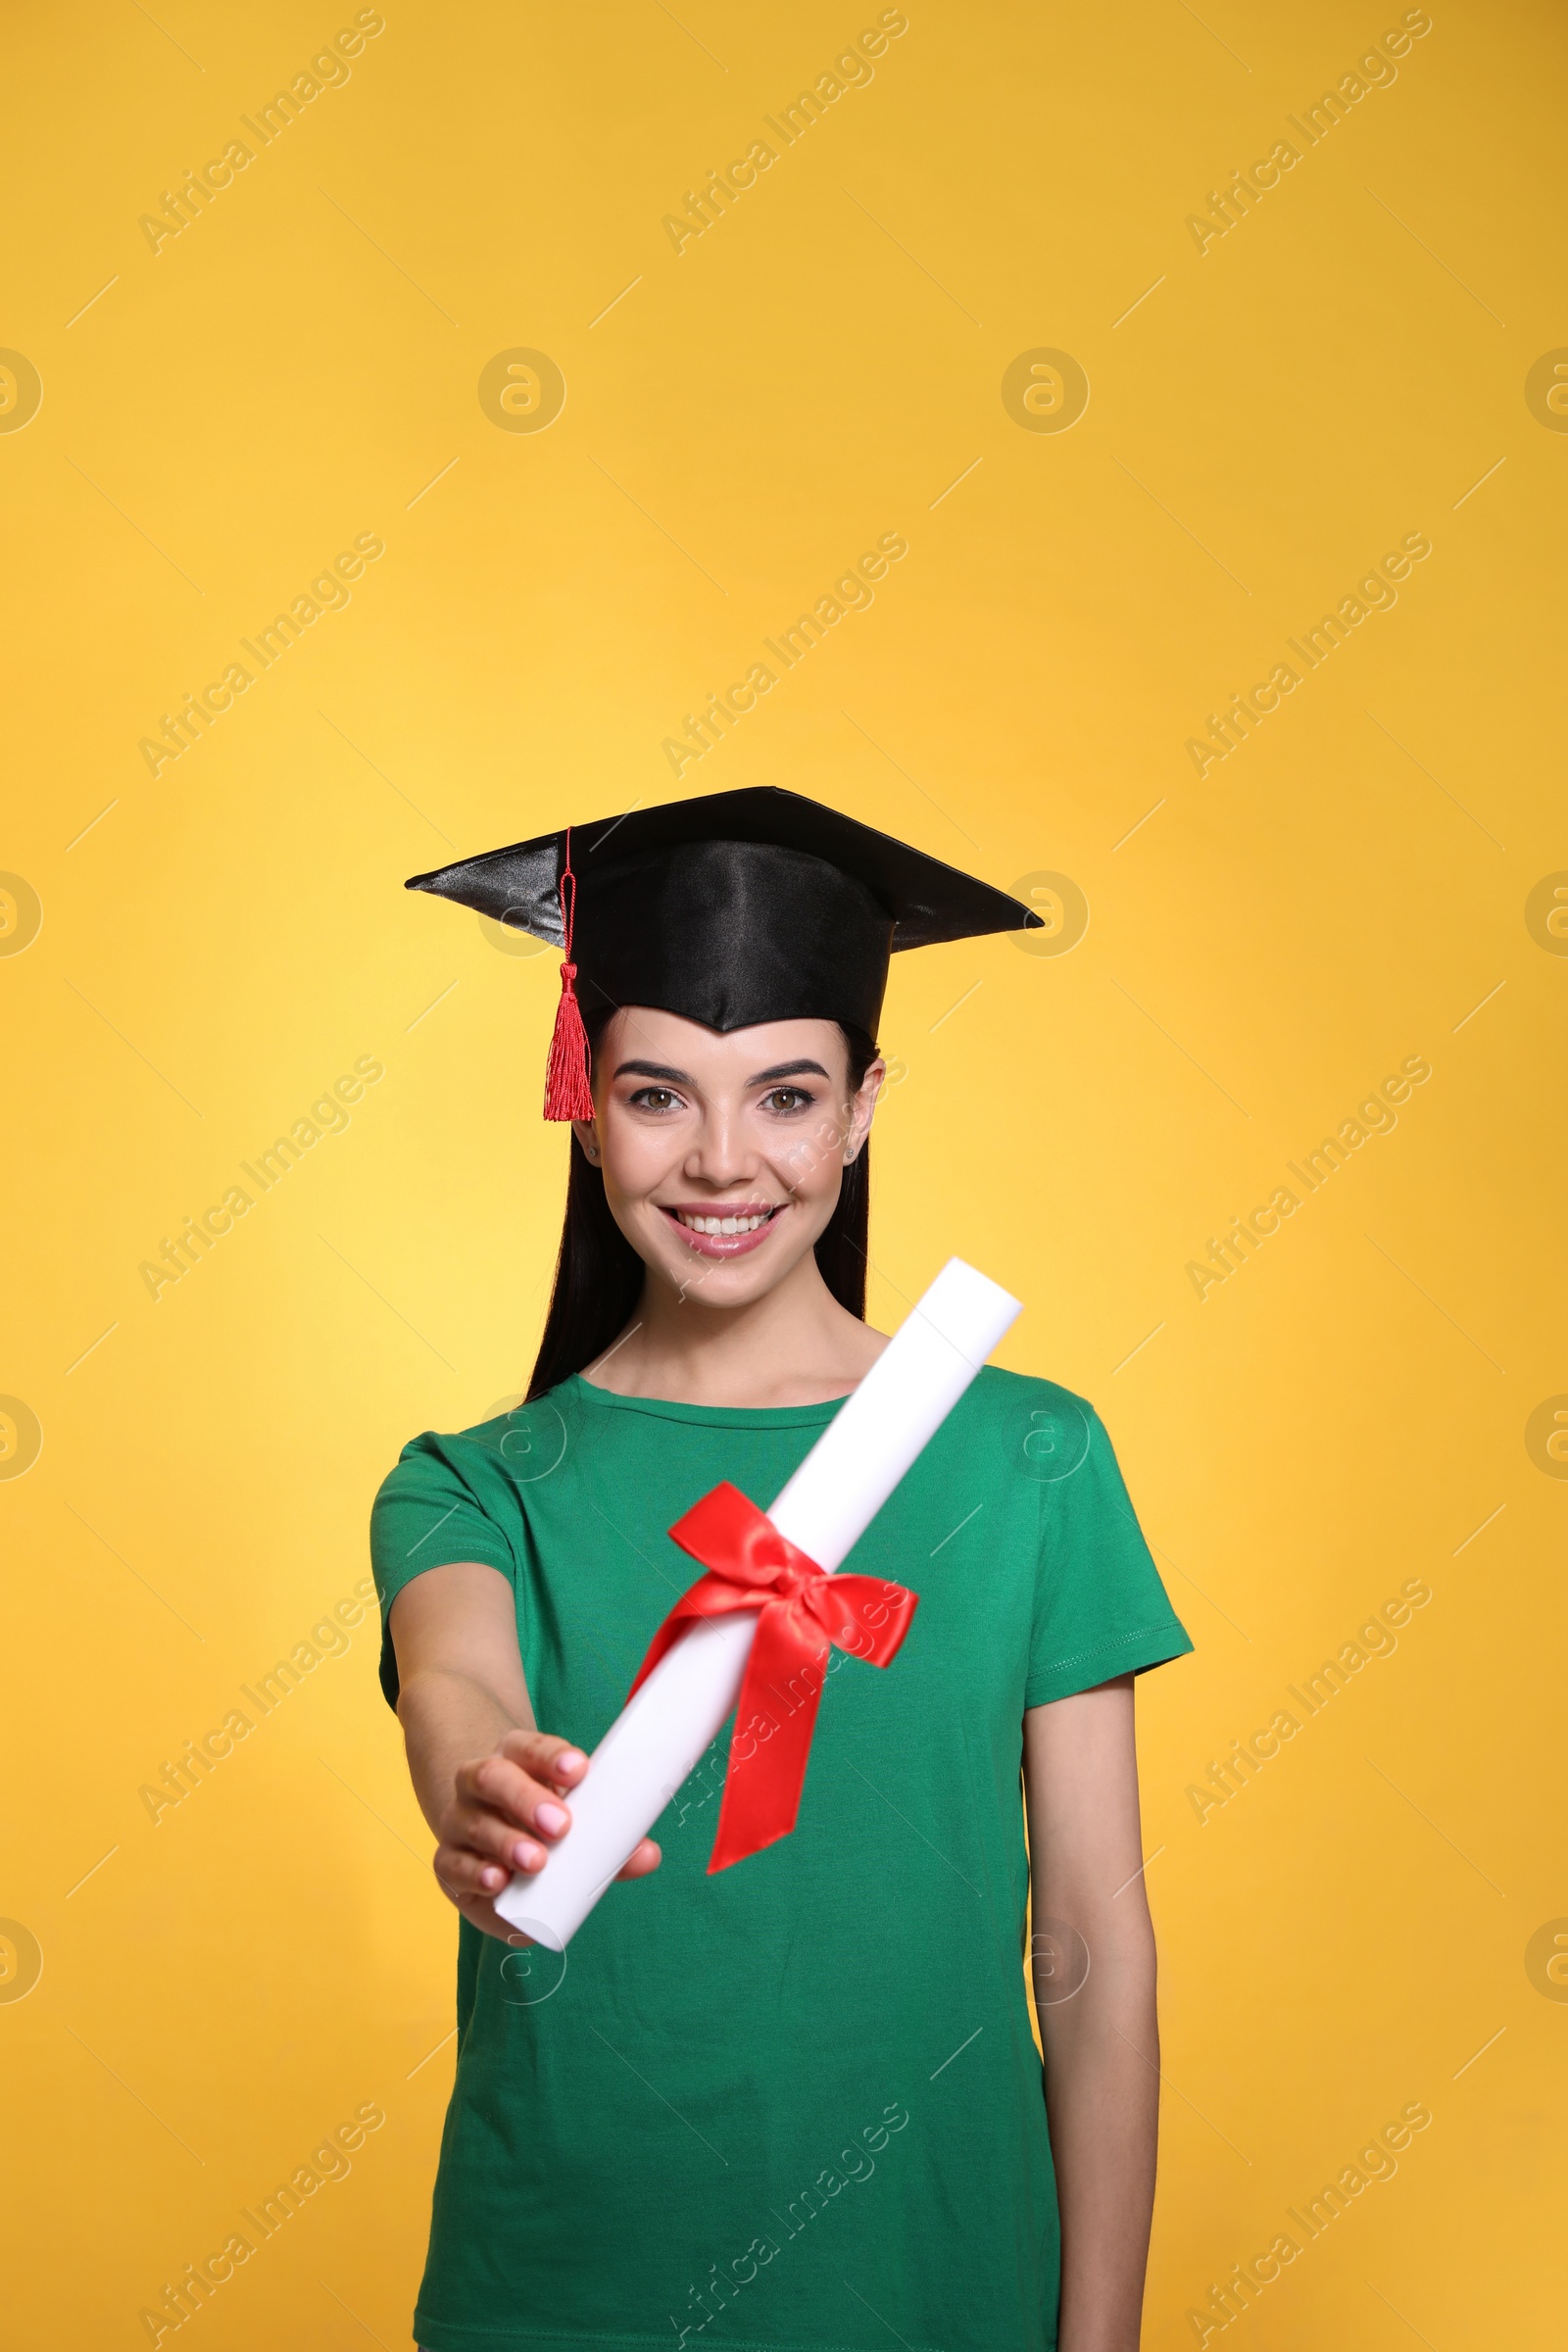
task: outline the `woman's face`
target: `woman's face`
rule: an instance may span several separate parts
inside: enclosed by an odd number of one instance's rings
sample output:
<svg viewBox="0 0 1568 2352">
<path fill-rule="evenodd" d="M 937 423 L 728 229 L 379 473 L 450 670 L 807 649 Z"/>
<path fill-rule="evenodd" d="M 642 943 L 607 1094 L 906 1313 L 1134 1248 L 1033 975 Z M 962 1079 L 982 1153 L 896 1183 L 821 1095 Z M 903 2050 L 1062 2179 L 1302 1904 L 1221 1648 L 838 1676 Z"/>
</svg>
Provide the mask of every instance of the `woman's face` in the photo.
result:
<svg viewBox="0 0 1568 2352">
<path fill-rule="evenodd" d="M 846 1039 L 834 1022 L 811 1019 L 769 1023 L 722 1034 L 662 1010 L 627 1006 L 611 1018 L 594 1059 L 595 1120 L 574 1124 L 578 1140 L 603 1172 L 607 1199 L 617 1225 L 645 1263 L 684 1295 L 716 1306 L 742 1305 L 771 1291 L 811 1250 L 837 1203 L 844 1168 L 862 1147 L 886 1065 L 878 1058 L 852 1096 Z"/>
</svg>

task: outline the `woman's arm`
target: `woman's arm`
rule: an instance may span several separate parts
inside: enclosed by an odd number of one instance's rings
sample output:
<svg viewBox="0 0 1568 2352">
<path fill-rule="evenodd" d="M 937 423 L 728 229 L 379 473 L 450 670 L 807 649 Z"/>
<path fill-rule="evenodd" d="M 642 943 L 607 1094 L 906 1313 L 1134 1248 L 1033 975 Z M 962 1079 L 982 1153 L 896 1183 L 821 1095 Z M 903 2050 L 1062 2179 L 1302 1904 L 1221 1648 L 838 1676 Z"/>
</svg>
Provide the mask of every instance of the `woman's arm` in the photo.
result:
<svg viewBox="0 0 1568 2352">
<path fill-rule="evenodd" d="M 514 1870 L 536 1872 L 571 1824 L 564 1798 L 589 1769 L 587 1756 L 561 1738 L 538 1732 L 518 1653 L 513 1590 L 498 1569 L 476 1563 L 453 1563 L 425 1572 L 395 1595 L 389 1621 L 399 1673 L 399 1711 L 416 1796 L 438 1842 L 433 1865 L 440 1886 L 463 1914 L 486 1934 L 513 1944 L 526 1940 L 492 1906 Z M 660 1848 L 644 1838 L 619 1876 L 638 1877 L 659 1866 Z"/>
<path fill-rule="evenodd" d="M 1063 2230 L 1059 2352 L 1137 2352 L 1154 2182 L 1159 2082 L 1153 1935 L 1144 1888 L 1134 1733 L 1133 1676 L 1126 1676 L 1079 1694 L 1025 1711 L 1024 1773 L 1030 1842 L 1035 1985 L 1045 2060 L 1046 2096 Z"/>
</svg>

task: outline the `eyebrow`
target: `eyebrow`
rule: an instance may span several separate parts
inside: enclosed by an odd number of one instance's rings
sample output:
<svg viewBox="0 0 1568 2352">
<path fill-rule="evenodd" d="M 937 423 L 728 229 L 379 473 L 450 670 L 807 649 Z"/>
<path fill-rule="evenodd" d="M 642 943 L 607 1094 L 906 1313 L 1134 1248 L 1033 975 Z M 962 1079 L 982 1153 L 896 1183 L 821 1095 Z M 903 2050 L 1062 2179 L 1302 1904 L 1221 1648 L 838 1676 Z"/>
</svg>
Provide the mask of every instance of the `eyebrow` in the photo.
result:
<svg viewBox="0 0 1568 2352">
<path fill-rule="evenodd" d="M 686 1085 L 691 1083 L 687 1074 L 673 1067 L 640 1059 L 631 1059 L 619 1064 L 614 1073 L 616 1079 L 628 1075 L 636 1075 L 666 1083 Z"/>
<path fill-rule="evenodd" d="M 674 1067 L 641 1059 L 630 1059 L 617 1066 L 613 1077 L 635 1075 L 665 1084 L 688 1085 L 692 1082 L 688 1074 Z M 787 1078 L 808 1074 L 827 1080 L 830 1075 L 822 1065 L 813 1059 L 804 1058 L 773 1066 L 751 1077 L 746 1083 L 749 1087 L 776 1083 Z"/>
<path fill-rule="evenodd" d="M 813 1059 L 803 1058 L 776 1065 L 757 1074 L 746 1082 L 750 1086 L 773 1083 L 794 1076 L 811 1074 L 827 1080 L 830 1075 L 821 1064 Z"/>
</svg>

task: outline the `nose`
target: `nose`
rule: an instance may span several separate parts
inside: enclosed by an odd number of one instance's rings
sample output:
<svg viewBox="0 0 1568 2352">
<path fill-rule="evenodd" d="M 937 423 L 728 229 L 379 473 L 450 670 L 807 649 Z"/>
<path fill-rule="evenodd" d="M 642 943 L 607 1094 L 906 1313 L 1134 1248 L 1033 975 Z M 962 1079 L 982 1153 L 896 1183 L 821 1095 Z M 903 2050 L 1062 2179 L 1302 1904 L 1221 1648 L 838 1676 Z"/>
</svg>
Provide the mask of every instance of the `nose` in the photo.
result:
<svg viewBox="0 0 1568 2352">
<path fill-rule="evenodd" d="M 710 1104 L 698 1136 L 683 1164 L 683 1175 L 695 1182 L 701 1182 L 720 1192 L 757 1178 L 761 1160 L 755 1145 L 747 1136 L 737 1107 L 720 1102 Z"/>
</svg>

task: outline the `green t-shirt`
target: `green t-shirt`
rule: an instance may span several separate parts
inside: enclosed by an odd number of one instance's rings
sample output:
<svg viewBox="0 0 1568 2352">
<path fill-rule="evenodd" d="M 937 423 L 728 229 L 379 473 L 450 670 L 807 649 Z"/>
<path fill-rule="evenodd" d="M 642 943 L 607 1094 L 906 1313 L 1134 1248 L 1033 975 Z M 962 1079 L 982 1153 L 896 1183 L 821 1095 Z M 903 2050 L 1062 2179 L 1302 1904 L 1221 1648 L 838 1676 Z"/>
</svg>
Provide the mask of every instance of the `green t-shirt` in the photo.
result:
<svg viewBox="0 0 1568 2352">
<path fill-rule="evenodd" d="M 1056 2341 L 1058 2225 L 1039 2057 L 1031 2034 L 1023 1967 L 1027 1875 L 1020 1789 L 1023 1710 L 1190 1650 L 1137 1525 L 1105 1433 L 1090 1408 L 1054 1385 L 988 1367 L 906 1478 L 846 1565 L 904 1583 L 921 1596 L 907 1639 L 888 1669 L 833 1653 L 794 1835 L 716 1876 L 706 1876 L 727 1753 L 728 1727 L 655 1825 L 664 1863 L 648 1881 L 612 1886 L 564 1956 L 507 1946 L 460 1924 L 457 2081 L 445 2128 L 416 2332 L 429 2352 L 668 2352 L 684 2344 L 788 2352 L 1047 2352 Z M 655 1628 L 700 1572 L 665 1531 L 721 1478 L 766 1508 L 839 1406 L 743 1411 L 621 1397 L 574 1377 L 529 1407 L 451 1438 L 426 1433 L 408 1446 L 373 1506 L 371 1550 L 382 1610 L 418 1574 L 449 1561 L 488 1562 L 513 1584 L 521 1655 L 538 1724 L 592 1750 L 620 1708 Z M 382 1687 L 396 1699 L 396 1659 L 383 1640 Z"/>
</svg>

